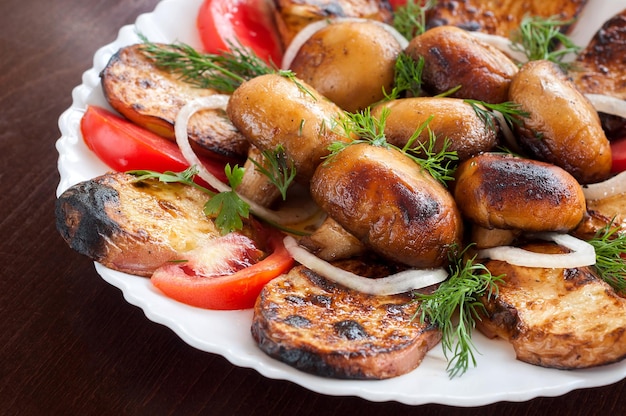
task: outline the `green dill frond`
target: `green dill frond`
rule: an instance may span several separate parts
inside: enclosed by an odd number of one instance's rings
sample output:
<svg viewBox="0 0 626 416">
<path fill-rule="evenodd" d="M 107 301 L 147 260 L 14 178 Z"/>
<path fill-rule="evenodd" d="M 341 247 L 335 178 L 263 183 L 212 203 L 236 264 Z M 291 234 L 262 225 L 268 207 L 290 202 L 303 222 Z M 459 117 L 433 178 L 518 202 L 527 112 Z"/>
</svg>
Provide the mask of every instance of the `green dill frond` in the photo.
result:
<svg viewBox="0 0 626 416">
<path fill-rule="evenodd" d="M 523 18 L 518 30 L 513 33 L 511 38 L 512 44 L 512 49 L 524 53 L 529 61 L 538 60 L 548 60 L 557 64 L 564 69 L 568 69 L 572 65 L 562 60 L 569 55 L 578 53 L 580 49 L 569 37 L 562 32 L 563 27 L 573 23 L 573 21 L 564 21 L 554 17 L 545 18 L 536 16 L 531 17 L 527 16 Z"/>
<path fill-rule="evenodd" d="M 143 42 L 140 49 L 144 55 L 153 61 L 156 66 L 179 76 L 183 81 L 200 88 L 210 88 L 223 93 L 231 93 L 243 82 L 257 76 L 276 72 L 275 68 L 271 67 L 262 60 L 250 49 L 238 44 L 229 43 L 229 50 L 218 54 L 201 53 L 185 43 L 159 44 L 148 41 L 143 35 L 139 35 Z"/>
<path fill-rule="evenodd" d="M 270 181 L 279 191 L 283 200 L 286 200 L 287 194 L 287 190 L 295 178 L 296 174 L 296 168 L 293 160 L 289 159 L 282 144 L 278 144 L 275 149 L 261 152 L 265 163 L 260 163 L 251 158 L 249 160 L 256 166 L 256 170 L 266 176 Z"/>
<path fill-rule="evenodd" d="M 426 25 L 426 13 L 436 4 L 436 0 L 429 0 L 425 2 L 418 0 L 407 0 L 406 4 L 395 9 L 394 16 L 393 25 L 396 30 L 406 38 L 410 40 L 410 39 L 423 33 L 427 30 Z"/>
<path fill-rule="evenodd" d="M 449 266 L 450 276 L 431 294 L 414 293 L 415 299 L 420 303 L 417 314 L 422 322 L 428 321 L 442 329 L 442 345 L 444 354 L 448 361 L 447 371 L 451 378 L 461 375 L 467 371 L 470 365 L 476 366 L 475 347 L 472 341 L 472 333 L 475 327 L 476 319 L 480 319 L 479 311 L 484 308 L 480 300 L 484 296 L 490 297 L 497 296 L 498 290 L 497 284 L 502 280 L 502 276 L 493 276 L 485 266 L 475 262 L 475 258 L 464 261 L 462 252 Z"/>
<path fill-rule="evenodd" d="M 588 241 L 594 248 L 596 252 L 596 261 L 595 268 L 599 276 L 619 293 L 626 294 L 626 232 L 616 226 L 611 223 L 597 232 L 593 239 Z"/>
</svg>

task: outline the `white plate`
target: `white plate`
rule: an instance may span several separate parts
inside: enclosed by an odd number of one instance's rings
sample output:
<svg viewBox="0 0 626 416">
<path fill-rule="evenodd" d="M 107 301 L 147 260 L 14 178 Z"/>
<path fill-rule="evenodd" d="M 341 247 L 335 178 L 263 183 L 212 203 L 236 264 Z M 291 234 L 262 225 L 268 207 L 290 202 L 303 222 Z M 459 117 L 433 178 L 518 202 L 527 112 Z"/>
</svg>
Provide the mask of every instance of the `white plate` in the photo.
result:
<svg viewBox="0 0 626 416">
<path fill-rule="evenodd" d="M 500 401 L 523 401 L 540 396 L 558 396 L 575 389 L 593 387 L 614 383 L 626 377 L 626 362 L 589 370 L 563 371 L 533 366 L 516 361 L 512 348 L 505 342 L 489 340 L 479 334 L 474 335 L 476 346 L 479 352 L 477 366 L 459 378 L 449 379 L 445 370 L 446 364 L 441 348 L 437 347 L 428 354 L 419 368 L 404 376 L 382 381 L 349 381 L 322 378 L 300 372 L 267 356 L 257 348 L 250 334 L 251 310 L 237 311 L 212 311 L 193 308 L 169 299 L 152 287 L 148 279 L 128 275 L 113 271 L 96 264 L 96 269 L 103 279 L 120 289 L 128 302 L 141 308 L 149 319 L 169 327 L 188 344 L 203 351 L 222 355 L 235 365 L 252 368 L 269 378 L 289 380 L 311 390 L 328 395 L 354 395 L 373 401 L 396 401 L 411 405 L 436 403 L 459 406 L 477 406 Z M 153 12 L 139 16 L 135 25 L 122 27 L 116 41 L 96 51 L 92 69 L 85 72 L 82 84 L 73 90 L 73 105 L 59 117 L 59 125 L 62 135 L 57 144 L 60 179 L 57 195 L 72 185 L 106 172 L 107 167 L 92 154 L 83 143 L 79 128 L 79 122 L 88 104 L 107 106 L 101 90 L 98 75 L 109 59 L 120 47 L 138 42 L 137 31 L 156 42 L 181 41 L 197 47 L 201 44 L 195 30 L 195 16 L 202 0 L 163 0 Z M 587 9 L 594 12 L 584 14 L 572 36 L 581 45 L 586 44 L 604 20 L 626 7 L 626 0 L 590 0 Z"/>
</svg>

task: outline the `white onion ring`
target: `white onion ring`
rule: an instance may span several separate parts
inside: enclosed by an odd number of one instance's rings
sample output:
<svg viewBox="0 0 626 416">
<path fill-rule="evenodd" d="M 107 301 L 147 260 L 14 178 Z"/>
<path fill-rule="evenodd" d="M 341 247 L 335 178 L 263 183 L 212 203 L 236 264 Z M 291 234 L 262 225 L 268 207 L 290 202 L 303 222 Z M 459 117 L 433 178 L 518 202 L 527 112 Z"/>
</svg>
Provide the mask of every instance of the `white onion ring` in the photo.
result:
<svg viewBox="0 0 626 416">
<path fill-rule="evenodd" d="M 583 190 L 586 200 L 598 200 L 619 194 L 626 194 L 626 171 L 624 171 L 602 182 L 583 185 Z"/>
<path fill-rule="evenodd" d="M 409 41 L 392 26 L 383 22 L 375 20 L 362 18 L 352 18 L 348 17 L 342 18 L 339 17 L 331 19 L 322 19 L 309 24 L 299 31 L 289 44 L 284 53 L 281 65 L 281 69 L 289 69 L 290 65 L 304 43 L 313 35 L 323 28 L 333 23 L 348 22 L 371 22 L 387 30 L 398 42 L 403 51 L 408 45 Z"/>
<path fill-rule="evenodd" d="M 188 124 L 191 117 L 198 111 L 211 109 L 214 110 L 219 109 L 224 110 L 226 107 L 230 98 L 228 95 L 218 94 L 204 97 L 193 100 L 184 105 L 180 110 L 175 121 L 175 133 L 176 141 L 184 157 L 190 165 L 195 165 L 198 169 L 198 176 L 219 192 L 226 192 L 232 189 L 220 180 L 206 169 L 191 147 L 188 137 Z"/>
<path fill-rule="evenodd" d="M 330 280 L 349 288 L 363 293 L 382 296 L 402 293 L 430 286 L 445 281 L 449 273 L 443 268 L 433 269 L 412 269 L 404 271 L 382 278 L 374 279 L 361 276 L 337 267 L 319 258 L 302 247 L 298 243 L 292 236 L 286 236 L 284 240 L 285 248 L 295 260 L 304 266 Z"/>
<path fill-rule="evenodd" d="M 503 246 L 480 250 L 478 253 L 478 258 L 490 258 L 494 260 L 501 260 L 513 265 L 528 267 L 547 268 L 574 268 L 594 265 L 596 261 L 596 256 L 594 247 L 587 242 L 567 234 L 557 233 L 553 232 L 551 233 L 543 233 L 536 235 L 537 237 L 554 242 L 571 250 L 569 253 L 550 254 L 533 252 L 519 248 L 510 246 Z"/>
<path fill-rule="evenodd" d="M 585 94 L 585 96 L 591 103 L 597 112 L 601 112 L 606 114 L 618 116 L 626 119 L 626 101 L 622 99 L 615 97 L 603 94 Z"/>
<path fill-rule="evenodd" d="M 229 185 L 223 183 L 219 179 L 206 169 L 191 147 L 188 136 L 188 124 L 191 117 L 198 111 L 205 110 L 225 109 L 231 96 L 225 95 L 218 94 L 199 98 L 186 103 L 180 110 L 175 121 L 175 131 L 176 141 L 184 157 L 190 166 L 196 165 L 198 169 L 198 176 L 219 192 L 228 192 L 233 190 Z M 289 225 L 301 223 L 318 213 L 319 209 L 314 203 L 306 204 L 290 209 L 285 209 L 278 211 L 274 211 L 266 208 L 240 195 L 241 199 L 245 201 L 250 207 L 251 212 L 255 215 L 269 222 L 279 225 Z"/>
</svg>

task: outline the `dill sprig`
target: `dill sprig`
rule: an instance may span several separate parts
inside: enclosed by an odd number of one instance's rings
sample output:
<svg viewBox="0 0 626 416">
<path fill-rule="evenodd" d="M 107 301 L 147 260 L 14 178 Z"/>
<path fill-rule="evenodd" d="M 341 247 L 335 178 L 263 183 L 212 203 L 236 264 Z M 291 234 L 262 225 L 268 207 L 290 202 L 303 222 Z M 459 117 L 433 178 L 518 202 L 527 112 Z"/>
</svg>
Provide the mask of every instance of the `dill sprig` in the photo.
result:
<svg viewBox="0 0 626 416">
<path fill-rule="evenodd" d="M 497 131 L 494 121 L 495 119 L 494 112 L 501 114 L 508 126 L 512 128 L 516 125 L 521 125 L 522 121 L 521 118 L 526 118 L 530 116 L 530 113 L 521 109 L 521 107 L 518 103 L 512 102 L 505 102 L 496 104 L 488 103 L 481 101 L 469 99 L 464 99 L 466 103 L 470 104 L 478 116 L 485 124 L 485 127 L 493 131 Z"/>
<path fill-rule="evenodd" d="M 267 177 L 270 181 L 280 192 L 283 200 L 286 200 L 287 192 L 288 188 L 293 181 L 296 175 L 296 169 L 293 160 L 289 159 L 282 144 L 278 144 L 275 149 L 262 151 L 261 153 L 264 159 L 265 163 L 260 163 L 252 158 L 248 159 L 256 166 L 257 170 Z"/>
<path fill-rule="evenodd" d="M 360 143 L 367 143 L 374 146 L 392 148 L 403 153 L 445 186 L 446 182 L 453 179 L 454 168 L 451 164 L 458 159 L 456 152 L 448 151 L 448 140 L 444 141 L 444 145 L 441 151 L 434 151 L 437 138 L 429 128 L 429 139 L 427 143 L 416 142 L 423 130 L 428 128 L 429 120 L 418 127 L 408 140 L 406 145 L 400 148 L 387 142 L 384 130 L 390 112 L 389 108 L 383 108 L 378 118 L 373 116 L 369 107 L 355 114 L 346 112 L 344 117 L 338 121 L 338 125 L 342 128 L 347 137 L 354 135 L 359 138 L 349 142 L 334 142 L 327 148 L 331 153 L 327 156 L 327 160 L 350 145 Z"/>
<path fill-rule="evenodd" d="M 217 227 L 223 235 L 243 228 L 243 218 L 249 218 L 249 205 L 238 196 L 235 191 L 231 191 L 216 193 L 194 182 L 194 178 L 198 172 L 198 168 L 194 165 L 181 172 L 175 172 L 167 171 L 162 173 L 148 170 L 135 170 L 126 172 L 137 177 L 136 180 L 139 181 L 150 179 L 156 179 L 165 183 L 180 183 L 195 187 L 210 196 L 210 198 L 203 207 L 204 214 L 215 219 L 215 223 Z M 228 163 L 224 170 L 228 179 L 231 189 L 235 189 L 241 182 L 245 170 L 237 165 L 232 168 Z"/>
<path fill-rule="evenodd" d="M 595 268 L 599 276 L 618 292 L 622 294 L 626 293 L 626 233 L 612 223 L 598 231 L 594 237 L 588 242 L 595 248 L 596 254 L 596 261 Z"/>
<path fill-rule="evenodd" d="M 393 100 L 404 96 L 411 97 L 421 96 L 423 92 L 422 88 L 423 84 L 422 76 L 425 60 L 421 55 L 417 61 L 404 52 L 401 52 L 396 59 L 394 70 L 394 85 L 392 91 L 388 94 L 384 92 L 386 100 Z"/>
<path fill-rule="evenodd" d="M 222 93 L 231 93 L 243 82 L 257 76 L 276 72 L 276 69 L 271 67 L 262 60 L 250 49 L 242 46 L 229 43 L 229 50 L 219 54 L 201 53 L 185 43 L 161 44 L 153 43 L 140 35 L 143 42 L 140 50 L 158 67 L 178 75 L 183 81 L 200 88 L 210 88 Z"/>
<path fill-rule="evenodd" d="M 490 297 L 498 295 L 498 284 L 503 276 L 493 276 L 483 264 L 475 262 L 475 257 L 464 261 L 462 253 L 449 265 L 450 275 L 434 292 L 429 294 L 415 293 L 414 296 L 419 303 L 419 307 L 416 313 L 422 322 L 428 321 L 442 329 L 442 346 L 445 357 L 448 361 L 447 370 L 451 378 L 462 375 L 469 369 L 470 364 L 476 367 L 475 347 L 472 341 L 472 333 L 476 323 L 476 319 L 480 319 L 479 311 L 485 307 L 479 299 L 484 296 Z M 458 313 L 458 323 L 455 318 Z"/>
<path fill-rule="evenodd" d="M 563 61 L 567 55 L 579 53 L 580 49 L 570 38 L 561 31 L 562 27 L 571 24 L 573 21 L 563 21 L 553 17 L 545 18 L 536 16 L 532 17 L 527 16 L 522 19 L 518 30 L 511 35 L 512 49 L 524 53 L 529 61 L 536 60 L 548 60 L 554 62 L 566 70 L 572 65 Z"/>
<path fill-rule="evenodd" d="M 414 37 L 423 33 L 426 31 L 426 15 L 428 10 L 431 9 L 436 2 L 435 0 L 422 1 L 409 0 L 402 6 L 397 8 L 394 13 L 393 27 L 406 38 L 410 40 Z"/>
</svg>

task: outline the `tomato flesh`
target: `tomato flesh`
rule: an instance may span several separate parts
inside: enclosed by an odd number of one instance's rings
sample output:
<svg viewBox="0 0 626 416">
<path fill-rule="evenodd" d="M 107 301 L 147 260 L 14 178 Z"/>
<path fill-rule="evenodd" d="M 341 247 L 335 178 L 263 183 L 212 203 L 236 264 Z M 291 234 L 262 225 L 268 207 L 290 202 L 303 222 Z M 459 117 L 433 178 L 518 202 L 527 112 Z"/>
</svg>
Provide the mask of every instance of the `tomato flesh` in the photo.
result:
<svg viewBox="0 0 626 416">
<path fill-rule="evenodd" d="M 201 308 L 217 310 L 231 310 L 252 308 L 264 285 L 276 277 L 288 271 L 293 266 L 294 261 L 284 246 L 282 233 L 276 230 L 265 230 L 269 234 L 267 238 L 268 246 L 272 253 L 261 261 L 232 274 L 215 277 L 209 277 L 199 276 L 186 268 L 184 263 L 172 263 L 165 265 L 154 273 L 151 279 L 152 284 L 170 298 L 189 305 Z"/>
<path fill-rule="evenodd" d="M 94 106 L 89 106 L 82 118 L 80 127 L 83 139 L 90 150 L 94 152 L 106 165 L 115 170 L 121 172 L 132 170 L 150 170 L 160 172 L 170 171 L 177 172 L 183 171 L 190 166 L 175 143 L 141 127 L 105 109 Z M 227 181 L 224 171 L 225 162 L 218 159 L 211 159 L 202 157 L 201 161 L 206 168 L 223 182 Z"/>
<path fill-rule="evenodd" d="M 612 167 L 612 173 L 618 173 L 626 170 L 626 137 L 611 141 Z"/>
<path fill-rule="evenodd" d="M 197 26 L 204 50 L 209 53 L 219 53 L 229 50 L 229 42 L 235 45 L 240 44 L 251 49 L 262 59 L 268 63 L 273 63 L 279 67 L 282 59 L 283 50 L 280 38 L 278 34 L 268 2 L 255 0 L 205 0 L 200 7 L 197 17 Z"/>
</svg>

